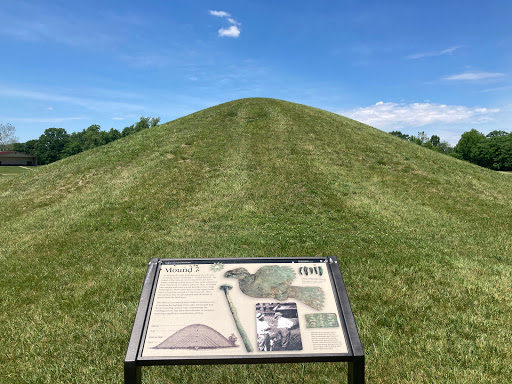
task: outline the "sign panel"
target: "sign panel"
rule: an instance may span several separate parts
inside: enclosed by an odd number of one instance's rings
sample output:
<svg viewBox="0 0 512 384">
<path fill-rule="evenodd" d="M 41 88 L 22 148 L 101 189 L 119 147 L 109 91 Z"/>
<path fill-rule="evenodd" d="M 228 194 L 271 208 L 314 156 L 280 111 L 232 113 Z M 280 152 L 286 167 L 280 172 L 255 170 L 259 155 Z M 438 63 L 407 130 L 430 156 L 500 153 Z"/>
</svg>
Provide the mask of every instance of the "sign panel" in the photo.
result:
<svg viewBox="0 0 512 384">
<path fill-rule="evenodd" d="M 139 356 L 143 359 L 225 357 L 270 357 L 274 355 L 333 355 L 348 354 L 347 335 L 331 271 L 326 259 L 303 260 L 299 259 L 286 259 L 282 261 L 256 260 L 241 262 L 242 259 L 218 259 L 214 261 L 190 259 L 186 261 L 161 260 L 156 271 L 156 285 L 153 289 L 152 297 Z"/>
</svg>

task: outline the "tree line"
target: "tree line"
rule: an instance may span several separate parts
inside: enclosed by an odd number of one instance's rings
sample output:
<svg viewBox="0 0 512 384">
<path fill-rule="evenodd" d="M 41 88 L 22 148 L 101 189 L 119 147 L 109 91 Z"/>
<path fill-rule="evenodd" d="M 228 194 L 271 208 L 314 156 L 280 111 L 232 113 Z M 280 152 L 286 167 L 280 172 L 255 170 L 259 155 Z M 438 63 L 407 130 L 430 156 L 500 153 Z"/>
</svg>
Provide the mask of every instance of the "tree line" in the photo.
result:
<svg viewBox="0 0 512 384">
<path fill-rule="evenodd" d="M 441 153 L 447 154 L 451 154 L 454 152 L 454 148 L 446 141 L 441 141 L 440 137 L 436 135 L 433 135 L 430 137 L 423 132 L 418 132 L 417 136 L 404 134 L 399 131 L 391 131 L 390 134 L 405 140 Z"/>
<path fill-rule="evenodd" d="M 485 135 L 474 129 L 462 134 L 461 138 L 455 148 L 456 153 L 458 158 L 462 159 L 487 168 L 500 171 L 512 171 L 512 133 L 508 133 L 504 131 L 498 130 L 493 131 Z"/>
<path fill-rule="evenodd" d="M 495 130 L 486 135 L 472 128 L 471 130 L 463 133 L 460 139 L 455 147 L 451 147 L 449 143 L 440 140 L 439 136 L 435 135 L 429 137 L 423 132 L 419 132 L 417 136 L 404 134 L 399 131 L 392 131 L 390 134 L 405 140 L 436 151 L 442 153 L 476 164 L 483 167 L 499 171 L 512 171 L 512 134 L 501 130 Z"/>
<path fill-rule="evenodd" d="M 81 131 L 68 134 L 64 128 L 48 128 L 44 132 L 38 139 L 28 141 L 24 143 L 15 143 L 11 145 L 12 150 L 21 152 L 37 156 L 39 164 L 48 164 L 93 148 L 107 144 L 118 139 L 132 134 L 158 125 L 160 118 L 142 117 L 138 122 L 129 126 L 125 127 L 122 131 L 112 128 L 108 131 L 102 131 L 100 125 L 94 124 Z"/>
</svg>

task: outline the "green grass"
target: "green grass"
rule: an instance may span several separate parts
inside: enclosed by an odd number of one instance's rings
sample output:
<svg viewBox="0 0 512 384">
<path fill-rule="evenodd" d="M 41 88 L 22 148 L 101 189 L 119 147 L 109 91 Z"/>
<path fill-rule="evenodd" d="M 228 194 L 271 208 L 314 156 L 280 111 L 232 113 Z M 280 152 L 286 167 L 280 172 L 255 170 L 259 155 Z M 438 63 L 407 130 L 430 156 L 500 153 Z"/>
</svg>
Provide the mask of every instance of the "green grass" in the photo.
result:
<svg viewBox="0 0 512 384">
<path fill-rule="evenodd" d="M 0 166 L 0 177 L 3 176 L 8 176 L 26 173 L 36 169 L 36 167 L 30 166 L 23 166 L 25 167 L 17 166 Z"/>
<path fill-rule="evenodd" d="M 18 176 L 0 179 L 0 203 L 3 229 L 0 233 L 1 302 L 0 323 L 2 383 L 122 383 L 123 361 L 148 260 L 153 257 L 188 258 L 201 257 L 338 256 L 367 359 L 368 383 L 512 383 L 512 266 L 512 179 L 507 175 L 487 170 L 434 152 L 346 118 L 306 106 L 271 99 L 244 99 L 213 107 L 101 147 Z M 205 381 L 224 383 L 333 383 L 345 380 L 346 364 L 312 364 L 143 368 L 143 383 L 197 383 Z"/>
</svg>

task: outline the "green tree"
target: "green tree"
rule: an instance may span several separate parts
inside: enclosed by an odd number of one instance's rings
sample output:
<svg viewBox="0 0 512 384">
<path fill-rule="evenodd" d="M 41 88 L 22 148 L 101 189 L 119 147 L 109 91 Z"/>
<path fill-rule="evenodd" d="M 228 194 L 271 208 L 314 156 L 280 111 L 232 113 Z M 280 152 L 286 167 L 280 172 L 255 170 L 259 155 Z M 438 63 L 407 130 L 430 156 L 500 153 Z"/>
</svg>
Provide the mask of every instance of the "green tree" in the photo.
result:
<svg viewBox="0 0 512 384">
<path fill-rule="evenodd" d="M 159 124 L 160 118 L 153 118 L 141 116 L 139 122 L 130 126 L 124 128 L 122 132 L 122 136 L 124 137 L 142 130 L 154 127 L 155 126 Z"/>
<path fill-rule="evenodd" d="M 504 131 L 495 130 L 485 136 L 474 129 L 461 135 L 461 139 L 455 148 L 458 157 L 484 167 L 491 169 L 505 171 L 512 170 L 512 135 Z"/>
<path fill-rule="evenodd" d="M 405 140 L 435 151 L 441 153 L 447 154 L 451 154 L 454 152 L 454 148 L 446 141 L 441 141 L 440 136 L 434 135 L 429 138 L 424 131 L 418 132 L 417 136 L 404 134 L 400 131 L 391 131 L 390 134 Z M 458 154 L 454 157 L 462 158 Z"/>
<path fill-rule="evenodd" d="M 142 130 L 150 128 L 150 117 L 141 117 L 139 121 L 139 122 L 136 123 L 134 129 L 135 132 L 138 132 Z"/>
<path fill-rule="evenodd" d="M 71 136 L 70 134 L 70 139 L 66 144 L 62 152 L 62 157 L 68 157 L 79 153 L 83 151 L 83 149 L 81 143 L 77 140 L 72 138 L 75 133 L 74 132 Z"/>
<path fill-rule="evenodd" d="M 453 153 L 454 149 L 447 141 L 440 141 L 434 148 L 434 150 L 438 151 L 438 152 L 446 154 L 450 154 Z"/>
<path fill-rule="evenodd" d="M 440 137 L 436 135 L 432 135 L 430 139 L 430 143 L 435 147 L 439 146 L 440 142 L 441 142 Z"/>
<path fill-rule="evenodd" d="M 160 117 L 156 117 L 158 118 L 152 118 L 150 121 L 150 127 L 152 128 L 156 126 L 157 126 L 160 121 Z"/>
<path fill-rule="evenodd" d="M 82 141 L 82 146 L 83 150 L 87 150 L 106 144 L 105 134 L 99 130 L 101 129 L 100 125 L 95 124 L 90 126 L 86 129 L 81 137 Z"/>
<path fill-rule="evenodd" d="M 134 124 L 133 124 L 130 126 L 125 127 L 122 131 L 122 136 L 125 137 L 130 135 L 135 132 L 134 129 Z"/>
<path fill-rule="evenodd" d="M 512 133 L 506 135 L 494 136 L 488 139 L 487 138 L 488 146 L 488 150 L 489 154 L 488 157 L 490 160 L 487 166 L 492 169 L 503 171 L 512 171 Z"/>
<path fill-rule="evenodd" d="M 471 162 L 480 166 L 488 168 L 492 168 L 493 160 L 493 156 L 491 152 L 491 143 L 489 138 L 478 143 L 471 151 Z"/>
<path fill-rule="evenodd" d="M 469 161 L 475 163 L 478 156 L 477 152 L 477 148 L 479 144 L 483 143 L 486 139 L 484 135 L 475 129 L 471 129 L 471 130 L 462 134 L 460 139 L 455 148 L 455 152 L 457 152 L 463 160 Z"/>
<path fill-rule="evenodd" d="M 65 157 L 64 150 L 70 139 L 65 129 L 61 128 L 47 128 L 40 137 L 35 147 L 35 154 L 38 158 L 39 162 L 43 164 L 48 164 L 57 161 L 64 157 Z"/>
<path fill-rule="evenodd" d="M 487 138 L 500 137 L 508 135 L 509 134 L 505 131 L 501 130 L 494 130 L 486 135 Z"/>
<path fill-rule="evenodd" d="M 427 136 L 423 130 L 422 132 L 418 132 L 417 140 L 417 144 L 423 146 L 428 142 L 430 141 L 430 139 L 428 135 Z"/>
<path fill-rule="evenodd" d="M 410 136 L 406 134 L 404 134 L 400 131 L 391 131 L 390 134 L 397 137 L 405 140 L 408 141 Z"/>
<path fill-rule="evenodd" d="M 423 146 L 425 145 L 425 143 L 429 142 L 429 137 L 422 131 L 423 132 L 418 132 L 417 136 L 412 135 L 409 137 L 409 141 L 418 145 Z"/>
<path fill-rule="evenodd" d="M 16 143 L 12 144 L 12 150 L 25 153 L 28 154 L 35 155 L 35 147 L 38 141 L 39 140 L 31 140 L 24 143 Z"/>
<path fill-rule="evenodd" d="M 107 132 L 107 142 L 111 142 L 116 140 L 122 137 L 122 134 L 117 129 L 111 128 L 110 131 Z"/>
</svg>

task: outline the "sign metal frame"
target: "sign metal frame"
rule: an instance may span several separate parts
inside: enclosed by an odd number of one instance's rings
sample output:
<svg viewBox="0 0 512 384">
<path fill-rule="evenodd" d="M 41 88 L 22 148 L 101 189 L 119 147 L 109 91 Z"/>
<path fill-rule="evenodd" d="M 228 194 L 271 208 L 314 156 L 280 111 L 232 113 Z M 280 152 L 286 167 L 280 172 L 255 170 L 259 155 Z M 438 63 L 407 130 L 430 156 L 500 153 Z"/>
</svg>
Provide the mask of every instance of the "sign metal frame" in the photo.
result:
<svg viewBox="0 0 512 384">
<path fill-rule="evenodd" d="M 173 365 L 198 365 L 231 364 L 293 363 L 304 362 L 348 362 L 348 372 L 347 383 L 352 384 L 361 384 L 365 382 L 365 356 L 338 262 L 335 256 L 327 257 L 303 257 L 257 258 L 160 259 L 154 258 L 150 260 L 148 266 L 124 362 L 124 384 L 142 384 L 142 366 Z M 161 265 L 185 265 L 210 264 L 215 262 L 240 264 L 253 263 L 324 263 L 330 278 L 341 324 L 346 341 L 347 353 L 283 354 L 275 353 L 264 355 L 257 354 L 229 356 L 180 356 L 150 357 L 142 355 L 143 345 L 145 341 Z"/>
</svg>

